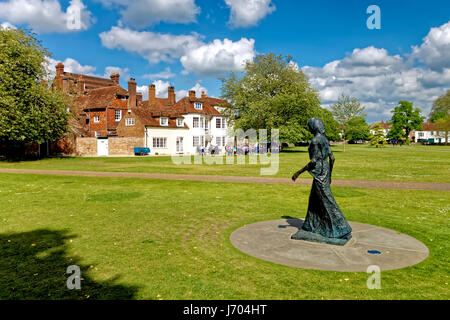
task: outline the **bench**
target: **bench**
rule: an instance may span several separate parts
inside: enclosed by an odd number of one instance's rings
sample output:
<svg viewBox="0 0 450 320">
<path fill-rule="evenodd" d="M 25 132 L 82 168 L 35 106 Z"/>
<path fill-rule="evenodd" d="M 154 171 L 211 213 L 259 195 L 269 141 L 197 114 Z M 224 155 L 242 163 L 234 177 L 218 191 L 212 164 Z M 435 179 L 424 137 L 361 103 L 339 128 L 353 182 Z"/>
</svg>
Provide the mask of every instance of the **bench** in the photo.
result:
<svg viewBox="0 0 450 320">
<path fill-rule="evenodd" d="M 134 153 L 136 156 L 140 156 L 147 155 L 150 153 L 150 148 L 138 147 L 136 148 L 134 148 Z"/>
</svg>

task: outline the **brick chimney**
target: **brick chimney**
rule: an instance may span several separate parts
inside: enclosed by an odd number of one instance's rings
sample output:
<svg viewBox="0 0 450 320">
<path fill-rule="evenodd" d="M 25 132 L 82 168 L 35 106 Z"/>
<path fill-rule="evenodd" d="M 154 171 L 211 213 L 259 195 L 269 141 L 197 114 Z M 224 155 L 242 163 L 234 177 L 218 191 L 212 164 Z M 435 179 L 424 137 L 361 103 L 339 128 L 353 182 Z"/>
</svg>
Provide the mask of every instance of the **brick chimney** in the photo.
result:
<svg viewBox="0 0 450 320">
<path fill-rule="evenodd" d="M 78 78 L 77 86 L 79 91 L 83 92 L 84 94 L 85 88 L 85 82 L 82 75 L 81 74 Z"/>
<path fill-rule="evenodd" d="M 136 97 L 137 102 L 137 106 L 142 106 L 143 96 L 141 92 L 137 92 Z"/>
<path fill-rule="evenodd" d="M 196 92 L 193 90 L 189 90 L 189 98 L 194 99 L 196 98 Z"/>
<path fill-rule="evenodd" d="M 120 76 L 119 73 L 114 72 L 114 73 L 111 74 L 110 77 L 114 84 L 115 83 L 117 85 L 119 84 L 119 80 Z"/>
<path fill-rule="evenodd" d="M 56 66 L 56 76 L 58 77 L 62 77 L 64 74 L 64 64 L 61 62 L 59 62 Z"/>
<path fill-rule="evenodd" d="M 156 101 L 156 89 L 154 84 L 150 84 L 148 87 L 148 97 L 149 105 L 152 104 L 154 104 Z"/>
<path fill-rule="evenodd" d="M 206 91 L 202 91 L 201 93 L 201 97 L 204 98 L 208 97 L 207 96 L 205 92 Z"/>
<path fill-rule="evenodd" d="M 137 100 L 136 95 L 137 97 L 136 91 L 137 85 L 134 78 L 130 78 L 130 81 L 128 81 L 128 92 L 129 96 L 128 101 L 128 106 L 129 108 L 136 107 L 137 105 Z"/>
<path fill-rule="evenodd" d="M 169 104 L 174 105 L 175 103 L 175 93 L 174 88 L 173 86 L 169 86 L 168 89 L 168 100 Z"/>
</svg>

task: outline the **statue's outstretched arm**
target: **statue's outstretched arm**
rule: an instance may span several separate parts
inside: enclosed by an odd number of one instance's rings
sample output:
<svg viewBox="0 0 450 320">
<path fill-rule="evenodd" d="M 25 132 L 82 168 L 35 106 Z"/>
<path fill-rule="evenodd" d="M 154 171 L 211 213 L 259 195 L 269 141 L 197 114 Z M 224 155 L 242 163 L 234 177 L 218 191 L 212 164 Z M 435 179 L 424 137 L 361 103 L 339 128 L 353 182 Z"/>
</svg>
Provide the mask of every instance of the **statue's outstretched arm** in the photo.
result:
<svg viewBox="0 0 450 320">
<path fill-rule="evenodd" d="M 292 180 L 295 182 L 299 175 L 306 171 L 308 171 L 312 170 L 316 166 L 316 162 L 315 159 L 312 159 L 307 165 L 300 170 L 293 174 L 295 175 L 292 176 Z"/>
</svg>

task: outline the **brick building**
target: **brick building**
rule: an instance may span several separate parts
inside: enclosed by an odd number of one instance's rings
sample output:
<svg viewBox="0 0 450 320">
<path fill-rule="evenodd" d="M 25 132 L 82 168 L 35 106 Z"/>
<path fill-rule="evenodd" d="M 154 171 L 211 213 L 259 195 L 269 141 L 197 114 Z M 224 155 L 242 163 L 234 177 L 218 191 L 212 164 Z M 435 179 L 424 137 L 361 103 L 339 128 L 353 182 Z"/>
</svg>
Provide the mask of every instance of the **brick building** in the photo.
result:
<svg viewBox="0 0 450 320">
<path fill-rule="evenodd" d="M 204 148 L 210 145 L 219 146 L 222 150 L 226 143 L 226 134 L 227 124 L 226 117 L 219 111 L 230 106 L 225 100 L 209 97 L 203 93 L 201 97 L 197 98 L 194 91 L 189 91 L 189 96 L 176 101 L 174 86 L 169 87 L 167 98 L 157 98 L 155 85 L 149 85 L 149 100 L 143 101 L 141 93 L 137 92 L 137 85 L 134 78 L 130 78 L 127 91 L 119 85 L 119 74 L 115 73 L 111 74 L 110 79 L 89 76 L 65 72 L 63 63 L 58 63 L 52 87 L 61 90 L 73 97 L 72 111 L 79 125 L 82 129 L 76 139 L 76 146 L 77 154 L 86 156 L 109 155 L 133 155 L 135 147 L 149 147 L 152 154 L 173 154 L 180 153 L 193 154 L 200 148 Z"/>
</svg>

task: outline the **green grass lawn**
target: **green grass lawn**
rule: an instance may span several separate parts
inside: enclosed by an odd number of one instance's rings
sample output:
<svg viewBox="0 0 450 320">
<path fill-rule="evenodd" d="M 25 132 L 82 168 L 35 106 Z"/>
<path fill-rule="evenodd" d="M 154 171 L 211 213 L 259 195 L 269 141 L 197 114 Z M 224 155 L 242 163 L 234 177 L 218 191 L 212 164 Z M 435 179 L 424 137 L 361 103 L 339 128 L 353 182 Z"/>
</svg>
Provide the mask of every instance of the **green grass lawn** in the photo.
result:
<svg viewBox="0 0 450 320">
<path fill-rule="evenodd" d="M 345 153 L 342 146 L 336 146 L 332 148 L 336 158 L 336 162 L 333 179 L 382 180 L 405 181 L 440 182 L 450 182 L 450 147 L 440 146 L 418 146 L 389 147 L 378 149 L 363 145 L 347 145 Z M 157 157 L 119 157 L 97 158 L 60 158 L 35 161 L 16 162 L 0 161 L 0 168 L 56 169 L 63 170 L 74 170 L 136 172 L 217 175 L 259 176 L 262 164 L 252 165 L 248 164 L 248 159 L 246 165 L 211 165 L 205 164 L 201 165 L 189 164 L 177 165 L 173 163 L 171 157 L 163 156 Z M 309 161 L 307 147 L 291 148 L 280 154 L 279 170 L 275 177 L 289 177 Z M 307 173 L 303 177 L 308 177 Z"/>
<path fill-rule="evenodd" d="M 253 258 L 235 249 L 229 241 L 230 234 L 241 225 L 264 220 L 280 219 L 284 216 L 303 218 L 306 212 L 309 187 L 294 185 L 268 185 L 116 178 L 100 178 L 5 174 L 0 174 L 0 299 L 61 299 L 70 298 L 85 299 L 122 298 L 145 299 L 446 299 L 450 298 L 449 281 L 449 220 L 450 200 L 448 192 L 365 189 L 334 187 L 332 191 L 348 220 L 371 224 L 397 230 L 419 239 L 430 249 L 430 256 L 418 265 L 381 273 L 382 290 L 370 290 L 365 286 L 369 274 L 316 271 L 283 266 Z M 58 167 L 57 163 L 66 163 L 65 167 L 82 169 L 90 161 L 97 164 L 90 167 L 99 170 L 105 162 L 108 169 L 115 170 L 135 162 L 135 170 L 156 169 L 158 165 L 146 167 L 144 163 L 165 163 L 163 158 L 149 159 L 80 159 L 41 161 L 42 167 Z M 448 154 L 444 149 L 406 148 L 394 151 L 405 155 L 406 163 L 413 164 L 412 155 L 416 154 L 419 162 L 442 163 L 449 160 L 442 156 Z M 73 264 L 82 267 L 82 290 L 67 290 L 66 285 L 66 267 Z M 339 164 L 348 168 L 362 156 L 359 148 L 352 148 L 347 154 L 337 154 Z M 285 155 L 293 163 L 306 161 L 306 156 L 300 152 Z M 366 152 L 383 158 L 397 154 L 387 149 Z M 432 150 L 434 156 L 427 156 L 425 150 Z M 341 168 L 341 177 L 347 177 Z M 426 175 L 418 175 L 422 181 Z M 288 173 L 286 166 L 282 174 Z M 379 170 L 386 166 L 379 164 Z"/>
</svg>

